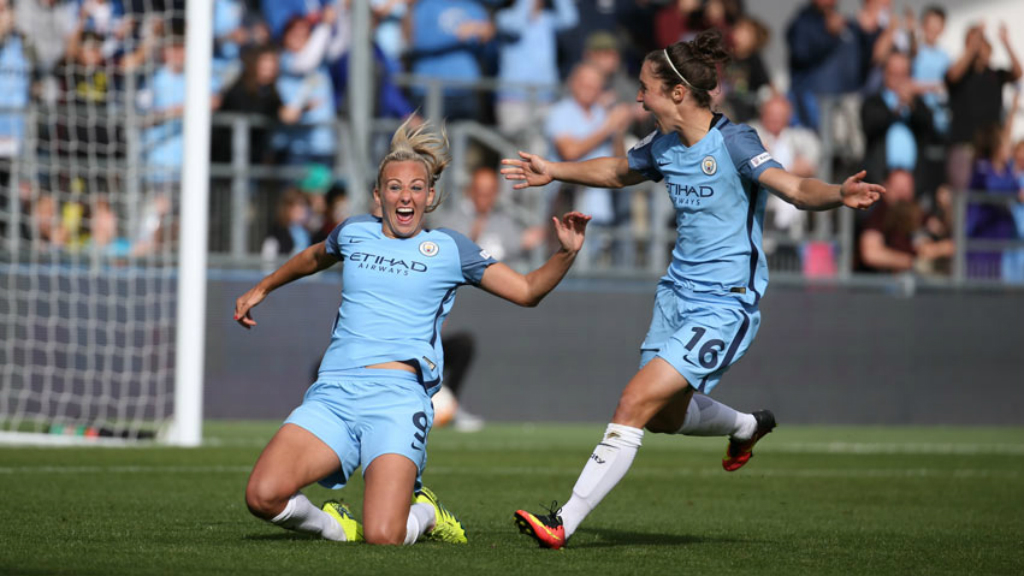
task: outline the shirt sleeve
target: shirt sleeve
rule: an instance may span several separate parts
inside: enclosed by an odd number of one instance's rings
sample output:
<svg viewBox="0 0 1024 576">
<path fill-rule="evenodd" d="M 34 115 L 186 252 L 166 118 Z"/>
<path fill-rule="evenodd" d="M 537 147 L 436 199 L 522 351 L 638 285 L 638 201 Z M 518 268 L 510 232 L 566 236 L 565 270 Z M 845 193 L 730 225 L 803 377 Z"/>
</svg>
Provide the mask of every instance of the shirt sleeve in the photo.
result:
<svg viewBox="0 0 1024 576">
<path fill-rule="evenodd" d="M 345 242 L 342 236 L 344 228 L 350 224 L 358 222 L 365 222 L 374 220 L 374 217 L 369 215 L 359 215 L 350 217 L 342 222 L 332 230 L 325 240 L 325 249 L 328 254 L 340 260 L 344 259 L 341 246 Z"/>
<path fill-rule="evenodd" d="M 653 144 L 658 132 L 653 130 L 648 136 L 638 142 L 627 153 L 628 165 L 631 170 L 641 173 L 648 179 L 657 182 L 661 180 L 663 176 L 658 167 L 653 155 Z"/>
<path fill-rule="evenodd" d="M 478 286 L 486 269 L 497 262 L 489 253 L 467 237 L 456 231 L 445 228 L 436 230 L 450 236 L 455 243 L 458 250 L 462 275 L 466 283 Z"/>
<path fill-rule="evenodd" d="M 735 166 L 741 177 L 748 181 L 756 183 L 763 172 L 770 167 L 784 169 L 782 165 L 773 158 L 766 150 L 756 132 L 748 126 L 742 125 L 727 134 L 723 134 L 728 151 Z"/>
<path fill-rule="evenodd" d="M 343 259 L 340 246 L 341 243 L 340 236 L 344 227 L 348 220 L 347 220 L 334 228 L 325 240 L 325 249 L 327 253 L 339 259 Z"/>
</svg>

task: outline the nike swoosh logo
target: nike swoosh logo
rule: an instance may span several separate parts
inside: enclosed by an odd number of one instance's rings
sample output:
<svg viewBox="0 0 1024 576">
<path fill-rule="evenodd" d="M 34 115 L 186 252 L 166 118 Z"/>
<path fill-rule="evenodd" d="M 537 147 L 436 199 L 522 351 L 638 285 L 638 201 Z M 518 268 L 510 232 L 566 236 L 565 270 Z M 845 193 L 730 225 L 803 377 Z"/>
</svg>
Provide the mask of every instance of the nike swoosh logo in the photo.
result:
<svg viewBox="0 0 1024 576">
<path fill-rule="evenodd" d="M 418 451 L 422 451 L 422 447 L 418 446 L 413 443 L 411 443 L 411 448 Z"/>
<path fill-rule="evenodd" d="M 541 525 L 541 526 L 548 535 L 554 540 L 560 542 L 562 541 L 562 538 L 556 534 L 550 529 L 546 526 L 542 524 Z"/>
</svg>

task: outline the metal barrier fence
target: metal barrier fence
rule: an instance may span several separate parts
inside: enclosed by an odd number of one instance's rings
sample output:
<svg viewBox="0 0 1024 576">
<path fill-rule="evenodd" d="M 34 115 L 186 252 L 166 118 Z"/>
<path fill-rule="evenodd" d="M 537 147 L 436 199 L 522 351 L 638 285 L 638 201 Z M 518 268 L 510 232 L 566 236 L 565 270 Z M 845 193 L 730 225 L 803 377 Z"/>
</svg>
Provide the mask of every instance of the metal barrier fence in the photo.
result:
<svg viewBox="0 0 1024 576">
<path fill-rule="evenodd" d="M 1017 200 L 1010 196 L 973 192 L 954 194 L 954 238 L 957 249 L 948 276 L 886 275 L 854 273 L 855 235 L 854 212 L 847 210 L 811 214 L 810 232 L 801 238 L 766 229 L 764 241 L 774 282 L 887 287 L 910 293 L 919 287 L 1009 287 L 996 270 L 985 274 L 969 268 L 970 255 L 980 251 L 1007 253 L 1024 250 L 1024 240 L 975 240 L 966 238 L 965 223 L 969 203 L 1000 204 L 1010 209 Z M 215 113 L 213 126 L 230 132 L 231 161 L 211 164 L 210 265 L 225 268 L 255 268 L 276 265 L 281 259 L 269 262 L 260 256 L 260 244 L 270 228 L 274 208 L 283 191 L 305 175 L 305 166 L 251 163 L 248 137 L 253 127 L 273 131 L 310 129 L 312 125 L 285 127 L 261 117 L 230 113 Z M 630 194 L 647 215 L 593 230 L 587 243 L 606 248 L 584 254 L 574 271 L 575 275 L 614 278 L 652 277 L 664 273 L 676 233 L 670 223 L 673 211 L 661 184 L 646 183 L 621 194 Z M 390 135 L 399 123 L 394 119 L 373 119 L 370 150 L 353 150 L 350 125 L 342 119 L 328 124 L 338 143 L 331 175 L 345 185 L 353 213 L 368 209 L 377 160 L 385 153 Z M 111 182 L 125 198 L 123 205 L 135 207 L 121 218 L 123 227 L 130 233 L 141 227 L 145 181 L 152 171 L 141 159 L 140 135 L 146 119 L 125 105 L 116 122 L 124 129 L 123 156 L 96 161 L 89 170 L 111 175 Z M 440 183 L 456 201 L 469 179 L 471 165 L 483 149 L 489 156 L 514 157 L 521 139 L 539 136 L 539 131 L 516 135 L 520 141 L 476 121 L 456 120 L 447 123 L 454 161 Z M 17 230 L 32 216 L 19 205 L 18 182 L 31 181 L 50 169 L 47 158 L 29 150 L 11 160 L 0 220 L 6 231 Z M 546 224 L 553 191 L 531 189 L 513 192 L 506 183 L 499 202 L 524 226 Z M 448 87 L 467 87 L 492 92 L 507 85 L 492 79 L 466 84 L 402 75 L 396 80 L 404 86 L 423 86 L 426 117 L 444 118 L 443 93 Z M 824 151 L 820 174 L 830 179 L 834 158 L 855 153 L 829 132 L 838 123 L 824 122 L 822 136 Z M 26 115 L 26 125 L 30 131 L 48 111 L 34 104 L 14 112 Z M 849 109 L 829 100 L 822 103 L 826 115 L 849 123 Z M 13 252 L 32 248 L 15 233 L 9 233 L 0 250 Z M 521 262 L 513 263 L 523 268 L 539 265 L 547 255 L 543 246 Z M 549 87 L 531 86 L 532 94 Z"/>
</svg>

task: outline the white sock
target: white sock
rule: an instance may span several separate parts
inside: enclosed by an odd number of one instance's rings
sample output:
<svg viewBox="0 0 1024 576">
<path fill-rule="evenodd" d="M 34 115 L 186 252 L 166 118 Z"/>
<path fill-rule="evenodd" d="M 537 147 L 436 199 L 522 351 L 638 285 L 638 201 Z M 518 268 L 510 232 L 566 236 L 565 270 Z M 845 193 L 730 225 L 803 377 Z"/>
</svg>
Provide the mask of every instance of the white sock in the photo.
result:
<svg viewBox="0 0 1024 576">
<path fill-rule="evenodd" d="M 616 424 L 609 424 L 602 441 L 595 449 L 585 466 L 573 489 L 572 495 L 562 508 L 560 513 L 565 529 L 566 538 L 570 537 L 585 518 L 626 474 L 641 444 L 644 430 Z"/>
<path fill-rule="evenodd" d="M 292 496 L 289 500 L 284 511 L 269 522 L 290 530 L 317 535 L 329 540 L 340 541 L 345 541 L 346 537 L 341 525 L 331 516 L 315 506 L 300 492 Z"/>
<path fill-rule="evenodd" d="M 739 412 L 704 395 L 694 394 L 689 404 L 682 427 L 675 433 L 684 435 L 701 436 L 729 436 L 738 440 L 746 440 L 752 437 L 757 428 L 757 422 L 753 415 Z"/>
<path fill-rule="evenodd" d="M 418 539 L 422 535 L 434 527 L 436 523 L 436 514 L 433 506 L 425 503 L 416 503 L 411 506 L 409 516 L 407 522 L 407 530 L 404 543 L 406 545 L 414 544 Z"/>
</svg>

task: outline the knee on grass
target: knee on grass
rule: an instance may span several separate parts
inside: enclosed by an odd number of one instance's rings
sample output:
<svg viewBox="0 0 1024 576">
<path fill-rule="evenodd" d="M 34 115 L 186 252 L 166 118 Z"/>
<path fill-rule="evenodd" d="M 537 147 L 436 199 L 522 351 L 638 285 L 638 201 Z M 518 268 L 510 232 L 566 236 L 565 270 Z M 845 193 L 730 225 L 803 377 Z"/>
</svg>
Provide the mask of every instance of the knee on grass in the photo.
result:
<svg viewBox="0 0 1024 576">
<path fill-rule="evenodd" d="M 281 513 L 287 505 L 290 497 L 294 494 L 295 490 L 284 490 L 277 482 L 262 480 L 250 480 L 246 488 L 245 497 L 247 507 L 254 516 L 268 521 Z"/>
<path fill-rule="evenodd" d="M 405 521 L 399 522 L 373 522 L 367 521 L 364 525 L 364 537 L 366 542 L 370 544 L 381 545 L 404 545 L 406 538 L 407 524 Z"/>
</svg>

